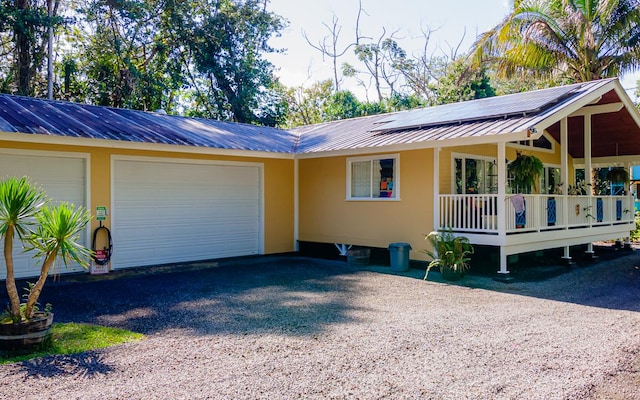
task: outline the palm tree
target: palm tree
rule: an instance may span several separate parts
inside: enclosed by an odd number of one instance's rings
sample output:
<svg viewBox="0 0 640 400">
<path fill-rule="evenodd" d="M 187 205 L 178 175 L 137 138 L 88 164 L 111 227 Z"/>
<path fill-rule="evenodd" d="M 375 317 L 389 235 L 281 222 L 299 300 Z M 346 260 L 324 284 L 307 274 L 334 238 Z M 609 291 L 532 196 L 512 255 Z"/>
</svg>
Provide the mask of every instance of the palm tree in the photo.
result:
<svg viewBox="0 0 640 400">
<path fill-rule="evenodd" d="M 472 49 L 472 55 L 476 64 L 491 64 L 499 75 L 507 77 L 532 73 L 540 77 L 565 79 L 570 81 L 581 82 L 616 76 L 640 68 L 640 0 L 515 0 L 513 11 L 499 24 L 479 37 Z"/>
<path fill-rule="evenodd" d="M 32 185 L 27 178 L 10 178 L 0 183 L 0 237 L 4 237 L 4 255 L 6 267 L 6 287 L 10 302 L 10 316 L 16 322 L 20 320 L 20 300 L 15 281 L 13 258 L 13 245 L 15 234 L 22 242 L 30 233 L 30 228 L 35 222 L 34 216 L 45 202 L 45 192 Z"/>
</svg>

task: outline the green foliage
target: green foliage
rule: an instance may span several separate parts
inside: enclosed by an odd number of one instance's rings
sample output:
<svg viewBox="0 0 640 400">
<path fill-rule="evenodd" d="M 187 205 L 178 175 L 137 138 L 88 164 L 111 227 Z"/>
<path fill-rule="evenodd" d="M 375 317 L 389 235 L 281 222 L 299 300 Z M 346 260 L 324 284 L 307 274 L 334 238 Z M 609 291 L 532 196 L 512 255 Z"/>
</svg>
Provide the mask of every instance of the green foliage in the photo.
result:
<svg viewBox="0 0 640 400">
<path fill-rule="evenodd" d="M 515 160 L 508 164 L 507 169 L 510 176 L 513 180 L 513 184 L 515 189 L 523 193 L 531 193 L 532 189 L 538 185 L 539 178 L 544 171 L 544 165 L 540 159 L 532 155 L 526 155 L 518 152 Z"/>
<path fill-rule="evenodd" d="M 31 184 L 27 178 L 12 178 L 0 182 L 0 237 L 4 239 L 4 255 L 6 271 L 5 284 L 10 303 L 10 314 L 14 321 L 19 321 L 21 316 L 19 295 L 16 287 L 13 260 L 13 245 L 15 233 L 20 240 L 26 240 L 35 222 L 35 216 L 46 201 L 45 194 L 43 190 Z"/>
<path fill-rule="evenodd" d="M 425 273 L 424 280 L 428 279 L 428 274 L 432 268 L 439 267 L 441 271 L 446 268 L 461 274 L 467 271 L 469 267 L 468 262 L 471 258 L 467 257 L 475 251 L 469 239 L 463 236 L 457 236 L 449 229 L 442 232 L 442 233 L 435 231 L 425 236 L 425 240 L 429 241 L 433 250 L 426 249 L 421 251 L 428 255 L 432 260 L 428 265 Z"/>
<path fill-rule="evenodd" d="M 640 213 L 636 212 L 634 220 L 635 222 L 635 228 L 632 232 L 631 230 L 630 236 L 631 240 L 636 241 L 640 241 Z"/>
<path fill-rule="evenodd" d="M 520 76 L 559 77 L 578 82 L 617 76 L 640 67 L 638 55 L 640 48 L 640 4 L 634 0 L 601 0 L 591 1 L 569 0 L 565 1 L 545 0 L 523 0 L 514 3 L 513 11 L 501 23 L 482 35 L 474 45 L 473 56 L 475 63 L 489 65 L 505 76 Z"/>
<path fill-rule="evenodd" d="M 465 56 L 449 61 L 442 59 L 442 74 L 433 88 L 434 96 L 432 101 L 432 105 L 446 104 L 456 102 L 491 97 L 495 96 L 495 92 L 489 82 L 489 79 L 484 68 L 473 70 L 469 65 Z"/>
<path fill-rule="evenodd" d="M 6 282 L 7 291 L 10 301 L 10 316 L 16 322 L 22 319 L 31 319 L 36 309 L 36 304 L 49 272 L 59 256 L 65 264 L 71 261 L 87 267 L 91 251 L 78 243 L 79 237 L 91 218 L 86 209 L 65 203 L 54 206 L 48 205 L 45 193 L 26 178 L 8 178 L 0 183 L 0 234 L 4 239 L 4 255 L 7 275 Z M 14 231 L 27 250 L 36 250 L 36 257 L 42 257 L 42 264 L 38 281 L 27 289 L 27 300 L 22 311 L 19 296 L 16 288 L 13 267 L 13 245 Z"/>
<path fill-rule="evenodd" d="M 27 353 L 18 353 L 0 354 L 0 364 L 5 364 L 19 362 L 52 355 L 67 355 L 100 349 L 120 344 L 138 341 L 143 339 L 145 335 L 125 330 L 108 327 L 74 323 L 65 323 L 63 324 L 53 324 L 48 339 L 39 346 L 31 350 Z"/>
</svg>

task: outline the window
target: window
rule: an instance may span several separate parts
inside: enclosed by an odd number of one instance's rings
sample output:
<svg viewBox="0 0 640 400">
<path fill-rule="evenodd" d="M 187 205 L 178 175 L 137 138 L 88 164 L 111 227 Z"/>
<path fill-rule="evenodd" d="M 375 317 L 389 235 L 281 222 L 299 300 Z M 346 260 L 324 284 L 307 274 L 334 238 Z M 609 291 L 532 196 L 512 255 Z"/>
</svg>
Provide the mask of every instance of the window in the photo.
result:
<svg viewBox="0 0 640 400">
<path fill-rule="evenodd" d="M 472 156 L 456 156 L 454 159 L 455 181 L 457 194 L 478 194 L 497 193 L 497 166 L 494 159 L 483 159 Z"/>
<path fill-rule="evenodd" d="M 551 166 L 545 166 L 543 174 L 541 177 L 541 182 L 540 189 L 541 193 L 548 194 L 552 194 L 559 193 L 560 188 L 561 184 L 561 173 L 560 168 Z"/>
<path fill-rule="evenodd" d="M 518 141 L 508 143 L 513 147 L 532 147 L 538 149 L 546 150 L 550 151 L 554 151 L 554 142 L 549 138 L 546 133 L 542 135 L 537 139 L 531 139 Z"/>
<path fill-rule="evenodd" d="M 348 181 L 347 188 L 347 199 L 395 199 L 399 198 L 398 171 L 398 155 L 386 155 L 375 157 L 365 157 L 351 158 L 347 160 Z"/>
</svg>

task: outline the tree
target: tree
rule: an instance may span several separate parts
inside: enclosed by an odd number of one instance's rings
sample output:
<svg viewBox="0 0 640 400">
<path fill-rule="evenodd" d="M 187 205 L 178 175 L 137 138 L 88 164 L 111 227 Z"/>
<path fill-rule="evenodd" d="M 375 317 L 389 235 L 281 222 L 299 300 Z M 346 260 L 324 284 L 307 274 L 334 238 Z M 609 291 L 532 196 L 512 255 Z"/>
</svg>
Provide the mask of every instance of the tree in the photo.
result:
<svg viewBox="0 0 640 400">
<path fill-rule="evenodd" d="M 4 58 L 3 67 L 5 71 L 2 78 L 2 91 L 24 95 L 33 96 L 36 92 L 36 82 L 39 72 L 43 68 L 49 34 L 48 30 L 49 26 L 57 27 L 62 25 L 63 19 L 57 16 L 60 0 L 53 0 L 51 17 L 48 13 L 48 0 L 0 0 L 0 53 Z"/>
<path fill-rule="evenodd" d="M 640 2 L 636 0 L 516 0 L 512 11 L 501 23 L 482 35 L 473 47 L 473 58 L 476 64 L 489 65 L 502 75 L 508 76 L 533 74 L 544 77 L 561 78 L 578 82 L 617 76 L 640 67 Z"/>
<path fill-rule="evenodd" d="M 182 10 L 174 14 L 172 24 L 182 45 L 188 49 L 194 71 L 200 75 L 201 79 L 190 82 L 198 87 L 197 103 L 209 118 L 227 119 L 239 122 L 263 124 L 283 119 L 269 111 L 282 110 L 282 106 L 277 104 L 283 100 L 275 90 L 277 80 L 273 73 L 273 65 L 263 58 L 263 54 L 277 51 L 268 44 L 269 37 L 279 33 L 284 26 L 284 22 L 281 17 L 266 11 L 266 3 L 256 0 L 218 0 L 211 3 L 204 1 L 196 8 Z"/>
</svg>

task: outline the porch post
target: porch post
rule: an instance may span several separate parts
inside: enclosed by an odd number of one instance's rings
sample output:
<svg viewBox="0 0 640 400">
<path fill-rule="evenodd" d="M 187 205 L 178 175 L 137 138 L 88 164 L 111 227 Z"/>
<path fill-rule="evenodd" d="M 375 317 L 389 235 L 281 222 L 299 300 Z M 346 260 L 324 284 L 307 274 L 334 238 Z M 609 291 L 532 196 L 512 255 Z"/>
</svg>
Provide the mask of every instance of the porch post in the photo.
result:
<svg viewBox="0 0 640 400">
<path fill-rule="evenodd" d="M 503 237 L 506 236 L 506 209 L 505 205 L 506 197 L 506 187 L 507 183 L 506 178 L 506 142 L 499 142 L 497 145 L 497 161 L 498 175 L 497 183 L 498 187 L 497 200 L 497 215 L 498 235 Z M 504 246 L 500 246 L 500 269 L 497 273 L 504 274 L 508 274 L 506 250 L 505 250 Z"/>
<path fill-rule="evenodd" d="M 433 183 L 433 199 L 434 203 L 433 212 L 433 230 L 438 230 L 440 226 L 440 209 L 439 170 L 439 166 L 440 154 L 441 148 L 439 147 L 434 148 L 433 163 L 432 173 Z"/>
<path fill-rule="evenodd" d="M 568 200 L 568 181 L 569 177 L 568 168 L 568 118 L 564 117 L 560 122 L 561 145 L 562 149 L 561 154 L 561 163 L 562 185 L 563 183 L 562 192 L 563 193 L 562 200 L 562 225 L 566 230 L 569 223 Z M 569 262 L 571 259 L 569 248 L 569 246 L 565 246 L 564 251 L 563 260 Z"/>
<path fill-rule="evenodd" d="M 593 188 L 594 182 L 592 170 L 592 120 L 592 115 L 588 112 L 584 117 L 584 148 L 585 170 L 585 179 L 588 179 L 588 188 L 587 192 L 588 200 L 588 206 L 593 207 Z M 586 253 L 594 258 L 593 243 L 588 243 L 588 244 Z"/>
<path fill-rule="evenodd" d="M 627 204 L 631 203 L 631 207 L 630 209 L 631 215 L 635 215 L 633 200 L 629 182 L 627 182 L 624 191 L 626 197 L 627 195 L 627 201 L 626 199 Z M 625 238 L 624 248 L 630 250 L 632 249 L 630 235 Z M 625 166 L 626 170 L 629 175 L 630 180 L 631 178 L 631 163 L 627 162 Z"/>
</svg>

